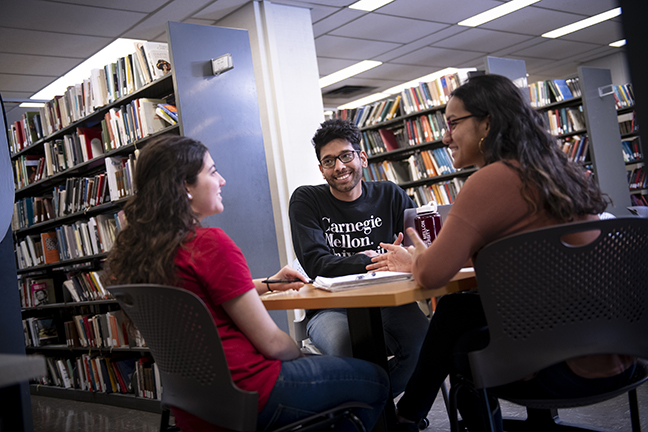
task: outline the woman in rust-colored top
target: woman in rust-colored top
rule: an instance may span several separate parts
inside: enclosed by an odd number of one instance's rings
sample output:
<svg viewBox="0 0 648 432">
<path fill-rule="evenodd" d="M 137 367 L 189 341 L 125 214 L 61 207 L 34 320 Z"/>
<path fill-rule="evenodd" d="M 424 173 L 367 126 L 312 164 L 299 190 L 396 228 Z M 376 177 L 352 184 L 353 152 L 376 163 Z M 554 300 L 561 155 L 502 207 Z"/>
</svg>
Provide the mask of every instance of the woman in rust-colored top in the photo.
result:
<svg viewBox="0 0 648 432">
<path fill-rule="evenodd" d="M 480 168 L 464 184 L 436 239 L 427 250 L 413 229 L 406 232 L 416 245 L 408 249 L 388 244 L 382 245 L 391 252 L 374 258 L 369 270 L 412 271 L 417 282 L 428 289 L 440 288 L 488 243 L 512 234 L 563 223 L 598 219 L 597 215 L 605 210 L 607 201 L 592 178 L 578 165 L 569 162 L 545 127 L 542 117 L 531 108 L 515 85 L 507 78 L 496 75 L 475 76 L 452 93 L 445 112 L 448 126 L 442 141 L 452 150 L 455 168 L 474 166 Z M 414 422 L 426 416 L 442 383 L 448 375 L 459 370 L 466 376 L 465 365 L 456 364 L 455 353 L 460 345 L 463 352 L 483 348 L 488 340 L 471 340 L 468 336 L 486 325 L 478 293 L 461 293 L 442 297 L 432 318 L 416 368 L 398 405 L 398 413 L 403 429 L 414 428 Z M 575 397 L 619 387 L 631 379 L 636 359 L 625 356 L 603 354 L 572 359 L 539 372 L 529 383 L 550 394 L 566 397 Z M 462 417 L 471 432 L 483 430 L 481 418 L 471 407 L 478 406 L 470 395 L 459 392 L 458 402 Z M 583 232 L 568 239 L 572 244 L 585 244 L 595 239 L 597 233 Z M 499 409 L 494 400 L 496 424 L 501 428 Z"/>
</svg>

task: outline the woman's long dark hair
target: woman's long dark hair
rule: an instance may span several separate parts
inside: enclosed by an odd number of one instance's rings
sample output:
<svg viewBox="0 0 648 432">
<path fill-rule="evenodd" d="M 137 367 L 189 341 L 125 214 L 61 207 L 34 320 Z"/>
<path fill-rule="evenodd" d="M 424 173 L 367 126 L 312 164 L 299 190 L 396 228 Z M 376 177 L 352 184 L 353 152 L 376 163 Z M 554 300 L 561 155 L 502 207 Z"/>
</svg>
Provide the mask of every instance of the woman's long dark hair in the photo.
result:
<svg viewBox="0 0 648 432">
<path fill-rule="evenodd" d="M 494 162 L 501 161 L 516 170 L 522 182 L 522 195 L 534 212 L 540 210 L 538 205 L 558 220 L 565 222 L 572 220 L 576 216 L 600 213 L 604 211 L 609 200 L 601 192 L 594 179 L 589 176 L 582 167 L 575 163 L 569 162 L 567 156 L 561 151 L 554 138 L 548 132 L 541 115 L 531 108 L 519 89 L 507 78 L 499 75 L 481 75 L 470 78 L 468 82 L 454 91 L 451 96 L 460 99 L 468 112 L 477 117 L 489 118 L 490 126 L 488 134 L 480 145 L 487 165 Z"/>
<path fill-rule="evenodd" d="M 127 224 L 119 233 L 107 259 L 107 274 L 106 280 L 108 284 L 144 283 L 173 284 L 176 280 L 174 260 L 177 250 L 188 238 L 198 224 L 196 216 L 192 210 L 187 194 L 186 184 L 194 184 L 203 165 L 203 160 L 208 150 L 206 146 L 191 138 L 168 135 L 154 139 L 145 146 L 137 160 L 134 180 L 136 193 L 127 203 L 124 208 Z"/>
</svg>

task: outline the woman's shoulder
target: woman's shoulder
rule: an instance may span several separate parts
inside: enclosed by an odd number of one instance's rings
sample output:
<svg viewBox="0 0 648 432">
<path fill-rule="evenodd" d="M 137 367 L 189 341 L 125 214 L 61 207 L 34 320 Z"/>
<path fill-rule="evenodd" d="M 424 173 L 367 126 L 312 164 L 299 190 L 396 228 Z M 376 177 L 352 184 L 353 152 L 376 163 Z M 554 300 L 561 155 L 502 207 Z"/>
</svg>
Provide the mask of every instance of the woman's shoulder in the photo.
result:
<svg viewBox="0 0 648 432">
<path fill-rule="evenodd" d="M 196 244 L 213 243 L 224 245 L 234 245 L 233 241 L 221 228 L 211 227 L 198 227 L 196 230 L 196 234 L 193 240 Z"/>
<path fill-rule="evenodd" d="M 515 169 L 518 165 L 516 161 L 505 160 L 507 161 L 498 161 L 487 165 L 481 168 L 471 175 L 466 182 L 465 186 L 476 187 L 489 187 L 496 183 L 499 187 L 506 185 L 518 187 L 521 180 L 518 173 Z"/>
</svg>

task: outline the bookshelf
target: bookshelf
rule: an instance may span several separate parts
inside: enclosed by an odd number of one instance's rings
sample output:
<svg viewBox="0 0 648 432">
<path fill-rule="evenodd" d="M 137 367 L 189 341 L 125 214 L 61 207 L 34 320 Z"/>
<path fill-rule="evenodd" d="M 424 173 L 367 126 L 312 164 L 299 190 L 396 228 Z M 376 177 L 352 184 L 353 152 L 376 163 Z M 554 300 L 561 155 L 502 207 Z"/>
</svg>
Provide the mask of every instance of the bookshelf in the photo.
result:
<svg viewBox="0 0 648 432">
<path fill-rule="evenodd" d="M 51 319 L 60 337 L 55 343 L 27 347 L 27 353 L 38 353 L 50 358 L 74 362 L 83 355 L 121 359 L 150 359 L 147 348 L 139 346 L 132 338 L 126 345 L 84 347 L 68 346 L 65 339 L 65 322 L 76 316 L 96 317 L 119 312 L 118 304 L 114 301 L 91 297 L 74 300 L 64 283 L 74 277 L 88 280 L 87 289 L 92 287 L 92 276 L 85 276 L 101 270 L 110 246 L 103 245 L 104 233 L 109 239 L 123 222 L 119 212 L 132 193 L 133 153 L 144 147 L 153 137 L 163 134 L 177 134 L 190 136 L 203 142 L 209 149 L 221 172 L 228 181 L 224 197 L 229 196 L 227 213 L 203 221 L 203 226 L 220 226 L 239 245 L 249 262 L 254 277 L 270 274 L 280 267 L 273 217 L 257 212 L 248 215 L 246 226 L 242 226 L 240 216 L 251 200 L 262 207 L 271 208 L 270 194 L 248 34 L 243 30 L 176 23 L 168 23 L 167 34 L 171 72 L 131 93 L 106 104 L 16 151 L 11 156 L 12 168 L 21 170 L 20 161 L 35 159 L 45 153 L 47 144 L 60 140 L 82 128 L 98 126 L 109 113 L 142 99 L 175 101 L 178 113 L 178 123 L 159 129 L 147 136 L 123 140 L 119 146 L 104 149 L 103 154 L 80 158 L 58 170 L 44 171 L 48 174 L 22 184 L 18 183 L 15 193 L 15 204 L 31 201 L 32 209 L 13 221 L 13 240 L 17 248 L 22 248 L 21 242 L 28 238 L 35 242 L 41 234 L 69 227 L 72 234 L 79 231 L 82 246 L 75 254 L 61 254 L 58 262 L 37 262 L 29 265 L 17 259 L 18 282 L 50 281 L 54 303 L 45 305 L 24 304 L 24 295 L 14 307 L 19 309 L 23 319 Z M 108 404 L 156 412 L 160 411 L 159 400 L 129 393 L 81 390 L 51 385 L 31 385 L 31 391 L 35 394 Z M 93 202 L 80 199 L 65 212 L 58 212 L 54 205 L 44 205 L 43 198 L 54 200 L 59 186 L 70 185 L 70 179 L 86 179 L 85 188 L 89 191 L 88 180 L 110 174 L 108 161 L 123 159 L 123 182 L 106 182 L 105 194 L 92 194 Z M 210 69 L 210 59 L 229 52 L 234 59 L 235 69 L 214 77 Z M 84 224 L 90 225 L 93 218 L 98 228 L 105 221 L 111 228 L 104 226 L 100 242 L 94 245 L 91 236 L 83 237 Z M 33 219 L 37 208 L 48 208 L 54 216 Z M 63 242 L 73 243 L 64 233 Z M 103 318 L 98 318 L 96 325 L 101 328 Z M 82 182 L 75 185 L 82 190 Z"/>
<path fill-rule="evenodd" d="M 466 179 L 475 169 L 455 170 L 452 165 L 444 171 L 437 168 L 443 157 L 431 158 L 435 170 L 430 169 L 429 158 L 424 154 L 445 149 L 441 141 L 445 125 L 444 111 L 447 94 L 446 99 L 405 112 L 401 105 L 392 118 L 379 116 L 377 122 L 371 114 L 363 116 L 363 110 L 375 111 L 389 99 L 396 100 L 394 96 L 356 110 L 345 110 L 337 113 L 336 117 L 345 118 L 356 123 L 363 134 L 363 148 L 368 154 L 369 167 L 364 173 L 364 180 L 391 180 L 407 190 L 419 205 L 430 198 L 429 190 L 439 203 L 450 204 Z M 631 203 L 627 180 L 628 176 L 620 146 L 621 140 L 613 94 L 603 95 L 598 90 L 611 86 L 611 75 L 609 70 L 586 67 L 579 67 L 574 80 L 579 87 L 570 98 L 558 99 L 551 95 L 549 89 L 531 91 L 531 102 L 545 117 L 551 132 L 572 160 L 583 164 L 592 171 L 602 191 L 613 200 L 607 211 L 618 216 L 625 216 Z M 423 100 L 426 96 L 423 87 L 409 89 Z M 420 123 L 427 116 L 431 130 Z M 644 194 L 644 188 L 632 193 Z M 413 140 L 413 132 L 419 133 L 417 139 Z M 435 131 L 433 118 L 440 130 Z M 534 99 L 534 91 L 542 100 Z M 384 130 L 389 130 L 387 139 Z M 457 84 L 464 79 L 456 79 Z M 405 92 L 400 99 L 405 100 Z M 449 84 L 448 92 L 453 90 Z"/>
<path fill-rule="evenodd" d="M 32 181 L 20 182 L 17 173 L 14 178 L 16 184 L 13 227 L 13 235 L 17 250 L 27 238 L 35 241 L 34 246 L 43 250 L 43 245 L 38 243 L 42 233 L 54 233 L 58 246 L 55 261 L 27 262 L 18 258 L 17 268 L 23 325 L 28 328 L 32 322 L 35 327 L 27 331 L 25 341 L 27 354 L 37 353 L 46 357 L 49 371 L 48 378 L 30 387 L 33 394 L 96 402 L 160 412 L 159 400 L 137 396 L 123 382 L 118 391 L 115 384 L 107 382 L 92 384 L 88 377 L 94 368 L 83 365 L 83 359 L 96 362 L 96 369 L 106 366 L 105 359 L 134 360 L 149 357 L 148 349 L 121 343 L 107 345 L 106 340 L 99 346 L 80 346 L 78 333 L 70 334 L 67 323 L 72 322 L 74 316 L 84 316 L 90 319 L 119 311 L 116 301 L 103 299 L 101 294 L 75 302 L 63 282 L 77 278 L 76 285 L 81 289 L 97 289 L 97 284 L 80 285 L 79 281 L 88 273 L 101 270 L 119 223 L 115 217 L 132 193 L 132 171 L 128 172 L 123 196 L 114 195 L 113 186 L 118 183 L 108 180 L 107 161 L 122 159 L 132 162 L 134 150 L 144 148 L 151 138 L 163 134 L 179 134 L 179 125 L 165 127 L 161 125 L 150 135 L 138 136 L 132 129 L 128 132 L 118 127 L 118 132 L 127 135 L 127 140 L 110 139 L 108 134 L 102 134 L 100 151 L 92 155 L 79 153 L 79 147 L 65 146 L 64 162 L 56 168 L 42 164 L 41 174 Z M 98 128 L 107 133 L 105 120 L 109 114 L 134 106 L 136 102 L 148 99 L 171 101 L 175 93 L 172 75 L 166 75 L 94 110 L 20 149 L 16 148 L 11 157 L 15 174 L 20 168 L 21 161 L 41 158 L 56 143 L 75 140 L 81 128 Z M 32 288 L 44 281 L 48 285 L 48 304 L 35 305 Z M 58 338 L 51 344 L 35 342 L 31 339 L 38 333 L 38 323 L 47 328 L 43 332 L 55 330 Z M 96 221 L 103 221 L 108 225 L 102 230 L 97 228 Z M 119 383 L 114 374 L 105 369 L 107 376 Z M 72 382 L 66 384 L 62 378 L 65 374 Z M 91 221 L 95 221 L 95 229 L 87 227 Z M 79 235 L 77 243 L 68 235 Z M 65 343 L 68 338 L 74 338 L 75 343 Z M 91 330 L 86 327 L 85 333 L 90 334 Z M 104 185 L 99 187 L 99 177 Z M 86 379 L 78 378 L 81 373 Z"/>
<path fill-rule="evenodd" d="M 612 87 L 610 70 L 580 66 L 575 76 L 566 80 L 558 80 L 572 91 L 572 98 L 557 101 L 553 92 L 547 87 L 543 89 L 541 83 L 530 84 L 531 103 L 544 115 L 551 133 L 558 138 L 559 144 L 573 161 L 583 164 L 592 171 L 602 191 L 613 200 L 606 210 L 618 217 L 628 215 L 627 207 L 631 205 L 627 180 L 628 176 L 621 143 L 622 137 L 619 131 L 619 120 Z M 558 117 L 557 122 L 563 129 L 555 130 L 556 121 L 550 121 L 554 115 Z M 565 115 L 570 109 L 572 115 Z"/>
<path fill-rule="evenodd" d="M 450 153 L 441 141 L 447 127 L 444 112 L 449 93 L 457 87 L 465 80 L 467 71 L 460 71 L 402 91 L 399 95 L 392 96 L 356 110 L 350 110 L 337 114 L 342 118 L 347 117 L 358 125 L 362 135 L 362 146 L 368 156 L 368 166 L 363 173 L 364 181 L 389 180 L 403 187 L 418 205 L 423 205 L 433 199 L 440 204 L 451 204 L 466 178 L 476 170 L 471 168 L 458 170 L 453 167 Z"/>
<path fill-rule="evenodd" d="M 613 87 L 617 110 L 619 126 L 621 136 L 624 161 L 628 175 L 628 180 L 631 201 L 633 206 L 648 206 L 648 190 L 644 154 L 644 150 L 639 133 L 639 128 L 636 118 L 636 109 L 634 95 L 631 84 L 627 84 Z"/>
</svg>

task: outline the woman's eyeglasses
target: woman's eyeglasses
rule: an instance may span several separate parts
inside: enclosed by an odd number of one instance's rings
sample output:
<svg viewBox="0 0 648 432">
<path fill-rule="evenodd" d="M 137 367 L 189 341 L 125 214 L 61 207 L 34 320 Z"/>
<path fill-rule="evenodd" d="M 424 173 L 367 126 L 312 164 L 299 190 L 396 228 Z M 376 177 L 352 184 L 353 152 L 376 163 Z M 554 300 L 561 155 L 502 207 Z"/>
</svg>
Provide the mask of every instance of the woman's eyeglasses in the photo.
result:
<svg viewBox="0 0 648 432">
<path fill-rule="evenodd" d="M 448 131 L 451 134 L 458 123 L 462 120 L 464 120 L 473 117 L 477 117 L 474 115 L 468 115 L 466 116 L 457 118 L 450 120 L 447 121 Z"/>
</svg>

